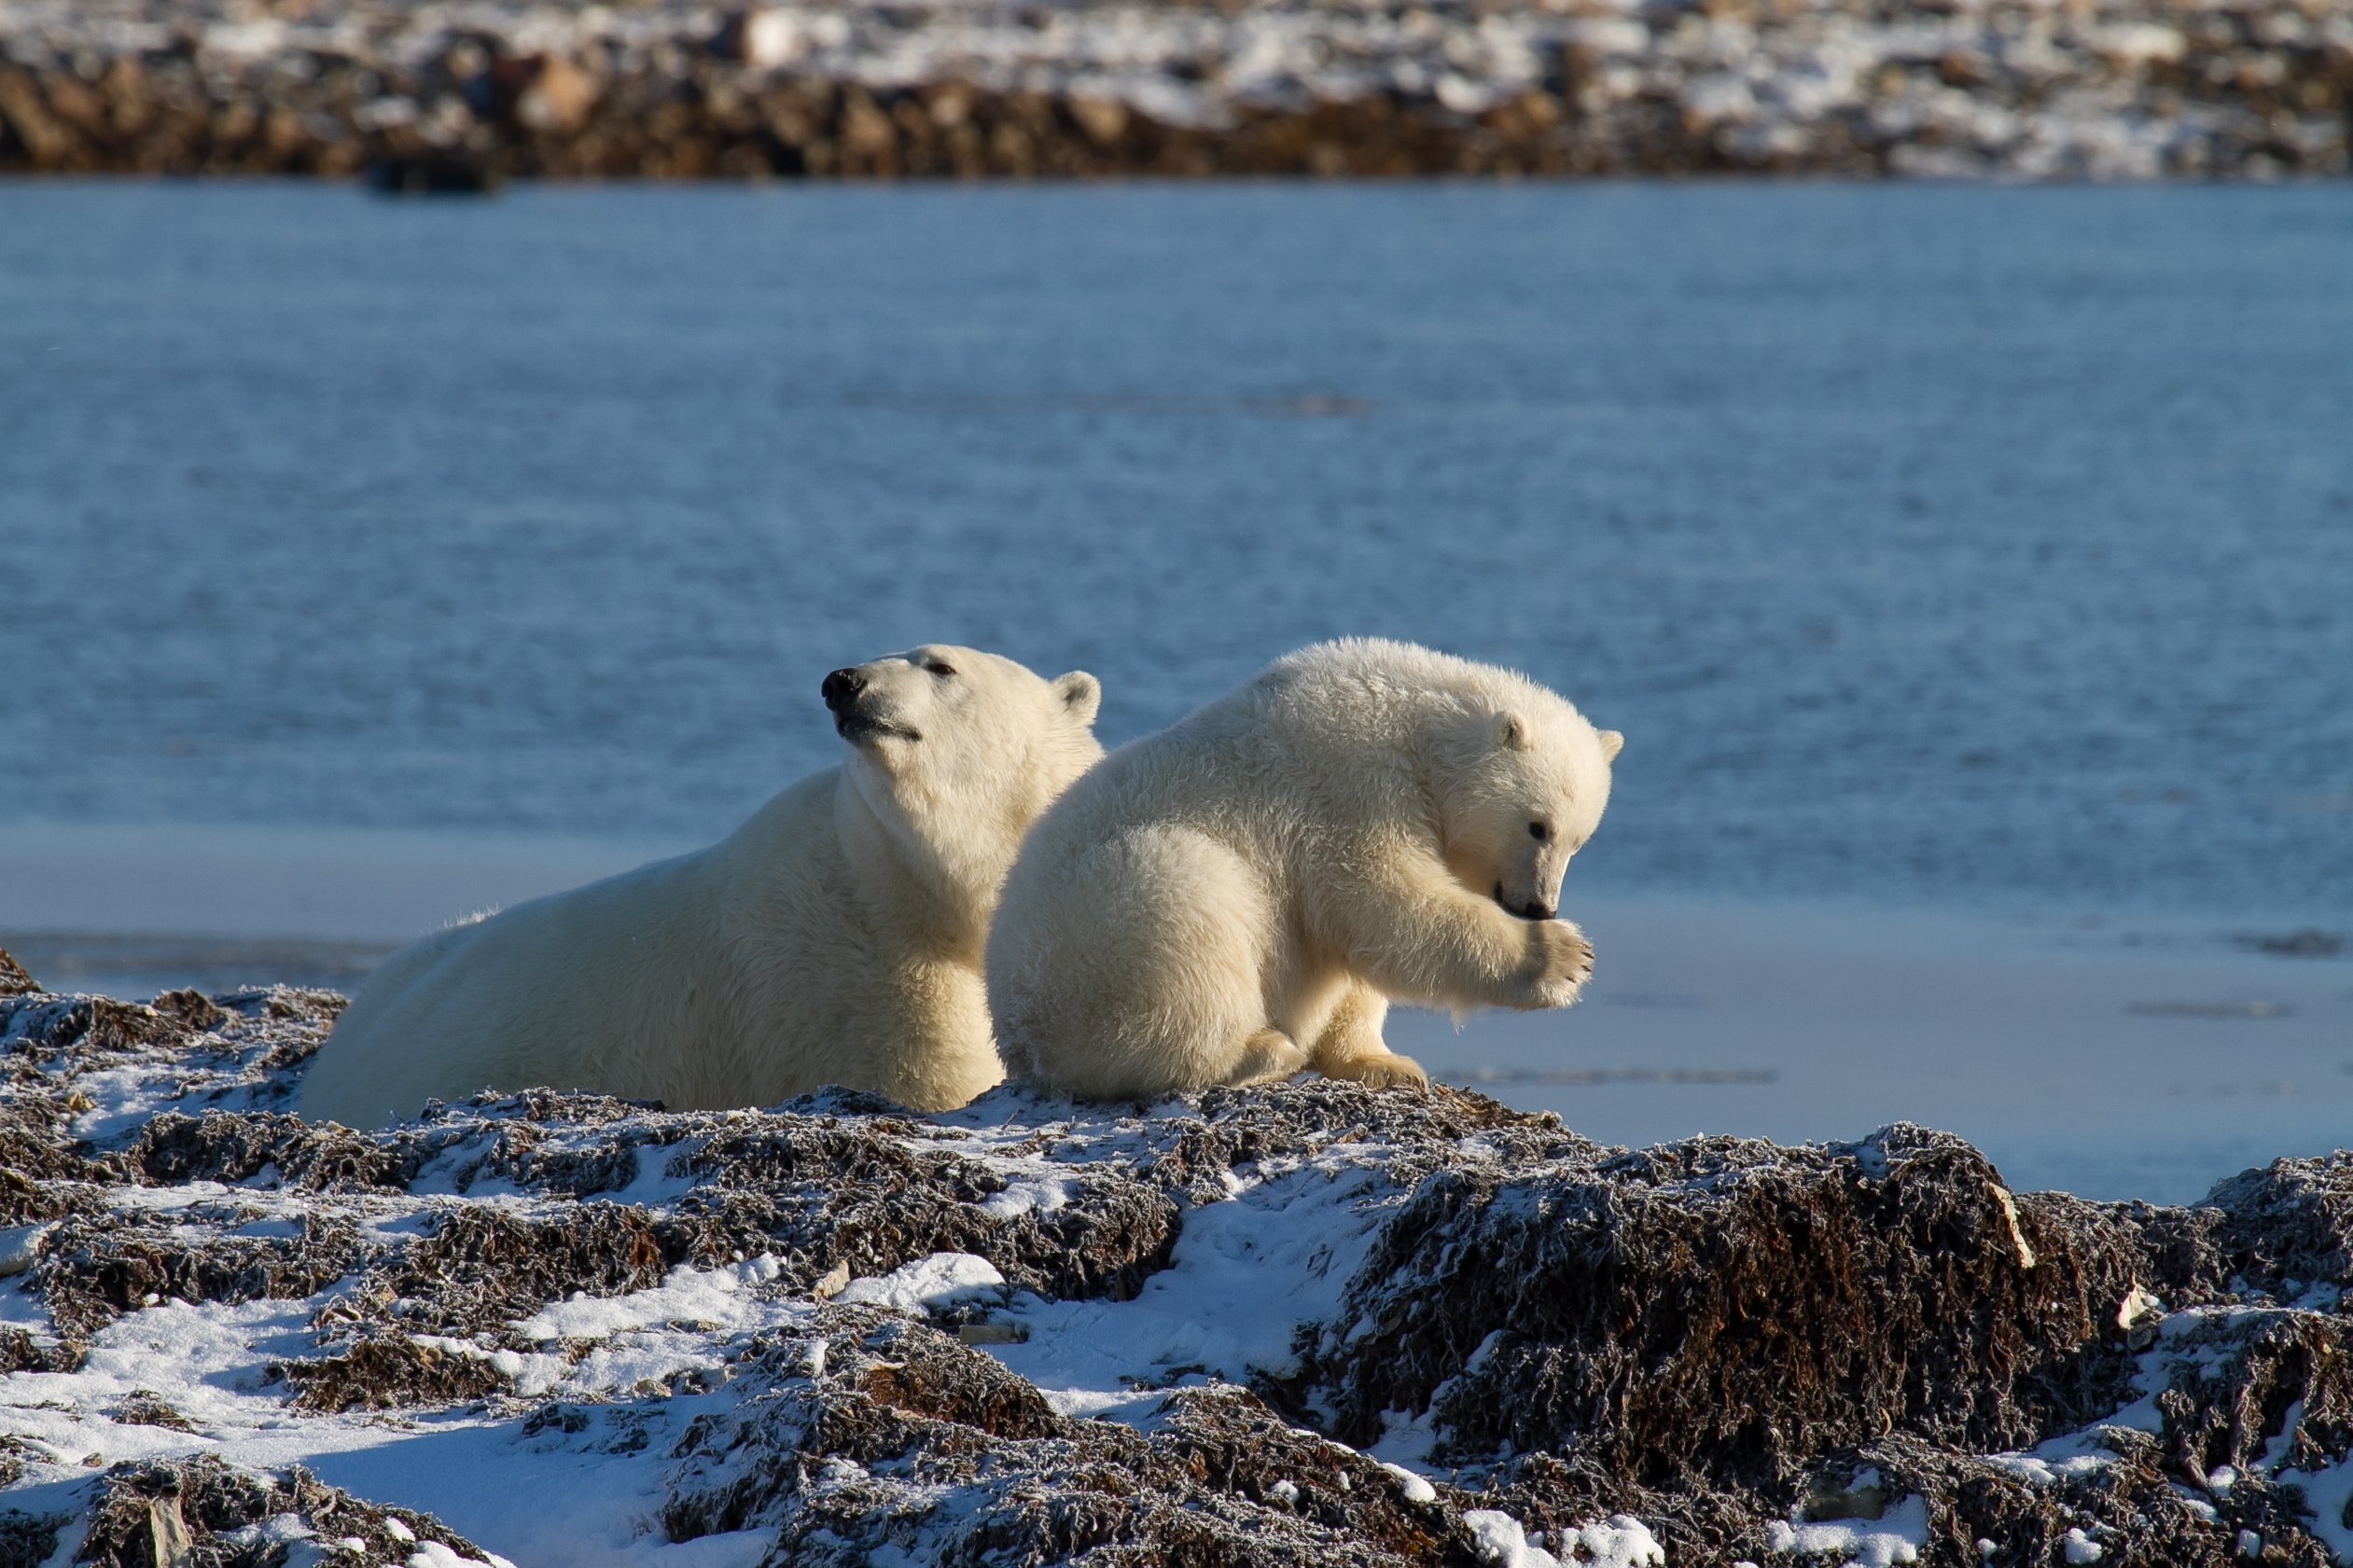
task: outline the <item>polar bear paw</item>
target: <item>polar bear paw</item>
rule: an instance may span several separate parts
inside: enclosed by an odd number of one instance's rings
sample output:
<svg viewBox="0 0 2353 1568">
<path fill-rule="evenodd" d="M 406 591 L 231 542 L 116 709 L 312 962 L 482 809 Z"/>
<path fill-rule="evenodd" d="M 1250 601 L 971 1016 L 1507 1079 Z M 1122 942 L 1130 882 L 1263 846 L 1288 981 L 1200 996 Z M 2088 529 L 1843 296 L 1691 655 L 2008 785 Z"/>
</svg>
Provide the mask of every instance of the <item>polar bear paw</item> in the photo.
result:
<svg viewBox="0 0 2353 1568">
<path fill-rule="evenodd" d="M 1571 1004 L 1593 971 L 1594 951 L 1580 930 L 1571 923 L 1554 920 L 1537 923 L 1532 929 L 1538 967 L 1534 985 L 1535 1006 L 1558 1007 Z"/>
<path fill-rule="evenodd" d="M 1247 1037 L 1235 1064 L 1224 1080 L 1229 1086 L 1237 1087 L 1281 1080 L 1308 1066 L 1307 1055 L 1288 1034 L 1271 1027 L 1258 1029 Z"/>
<path fill-rule="evenodd" d="M 1375 1089 L 1398 1087 L 1424 1091 L 1428 1086 L 1427 1074 L 1414 1060 L 1396 1053 L 1385 1052 L 1381 1054 L 1352 1058 L 1330 1063 L 1323 1068 L 1325 1076 L 1358 1082 Z"/>
</svg>

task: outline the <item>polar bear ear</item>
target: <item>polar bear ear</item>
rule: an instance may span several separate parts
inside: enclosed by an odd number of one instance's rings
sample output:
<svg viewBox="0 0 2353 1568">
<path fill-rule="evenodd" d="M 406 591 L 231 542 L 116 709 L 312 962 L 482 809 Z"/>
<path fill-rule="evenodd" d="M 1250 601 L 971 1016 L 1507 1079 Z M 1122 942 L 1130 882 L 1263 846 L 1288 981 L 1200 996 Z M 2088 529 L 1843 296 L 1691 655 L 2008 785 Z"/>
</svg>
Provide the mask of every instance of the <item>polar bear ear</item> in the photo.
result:
<svg viewBox="0 0 2353 1568">
<path fill-rule="evenodd" d="M 1532 743 L 1529 729 L 1525 720 L 1515 713 L 1508 711 L 1496 715 L 1494 722 L 1494 742 L 1499 749 L 1525 750 Z"/>
<path fill-rule="evenodd" d="M 1069 715 L 1082 726 L 1092 726 L 1099 709 L 1102 687 L 1096 677 L 1085 672 L 1075 671 L 1061 675 L 1052 684 Z"/>
<path fill-rule="evenodd" d="M 1622 733 L 1614 730 L 1604 729 L 1596 732 L 1596 737 L 1599 742 L 1606 760 L 1614 759 L 1622 750 L 1624 739 Z"/>
</svg>

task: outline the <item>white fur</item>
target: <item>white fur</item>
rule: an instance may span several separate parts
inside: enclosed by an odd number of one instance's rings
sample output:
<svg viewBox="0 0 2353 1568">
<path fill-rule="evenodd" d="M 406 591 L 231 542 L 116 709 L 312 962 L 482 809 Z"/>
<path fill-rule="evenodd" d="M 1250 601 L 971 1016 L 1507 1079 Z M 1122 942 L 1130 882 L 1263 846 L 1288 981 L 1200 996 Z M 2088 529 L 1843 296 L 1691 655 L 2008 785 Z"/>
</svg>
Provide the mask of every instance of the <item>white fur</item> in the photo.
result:
<svg viewBox="0 0 2353 1568">
<path fill-rule="evenodd" d="M 1028 826 L 1070 780 L 1103 754 L 1091 731 L 1100 687 L 1082 672 L 1047 682 L 1010 659 L 935 645 L 856 667 L 868 683 L 858 711 L 887 727 L 853 735 L 844 763 L 789 786 L 718 845 L 439 932 L 392 956 L 364 985 L 327 1042 L 302 1092 L 305 1115 L 364 1126 L 415 1113 L 428 1098 L 543 1086 L 660 1099 L 676 1109 L 767 1104 L 829 1083 L 874 1090 L 920 1110 L 957 1106 L 999 1080 L 980 964 L 998 886 Z"/>
<path fill-rule="evenodd" d="M 1420 1067 L 1386 1048 L 1380 1033 L 1390 998 L 1443 1007 L 1567 1006 L 1591 970 L 1591 951 L 1573 923 L 1523 915 L 1555 912 L 1566 865 L 1602 816 L 1620 736 L 1593 727 L 1561 697 L 1517 674 L 1399 643 L 1348 639 L 1302 649 L 1166 730 L 1121 748 L 1073 785 L 1034 827 L 1009 878 L 987 948 L 988 993 L 1011 1075 L 1084 1098 L 1124 1098 L 1276 1078 L 1306 1067 L 1374 1084 L 1425 1081 Z"/>
</svg>

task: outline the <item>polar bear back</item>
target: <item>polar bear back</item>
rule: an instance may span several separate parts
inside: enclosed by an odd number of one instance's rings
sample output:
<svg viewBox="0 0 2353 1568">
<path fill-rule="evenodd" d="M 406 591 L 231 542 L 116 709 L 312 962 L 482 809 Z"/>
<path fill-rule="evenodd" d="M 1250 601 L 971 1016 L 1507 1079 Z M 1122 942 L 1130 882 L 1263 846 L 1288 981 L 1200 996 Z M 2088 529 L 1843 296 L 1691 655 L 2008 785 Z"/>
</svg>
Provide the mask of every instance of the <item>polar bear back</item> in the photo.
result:
<svg viewBox="0 0 2353 1568">
<path fill-rule="evenodd" d="M 703 982 L 711 956 L 723 950 L 729 910 L 727 859 L 733 840 L 713 849 L 651 864 L 436 933 L 395 956 L 358 991 L 304 1087 L 304 1114 L 364 1126 L 416 1111 L 428 1098 L 452 1099 L 485 1089 L 583 1089 L 686 1106 L 714 1103 L 713 1092 L 729 1084 L 751 1097 L 784 1097 L 799 1086 L 746 1082 L 745 1072 L 759 1053 L 742 1039 L 737 996 Z M 832 795 L 830 772 L 803 781 L 761 812 L 770 834 L 823 814 Z M 813 836 L 806 852 L 779 868 L 779 898 L 800 903 L 829 875 L 830 836 Z M 760 987 L 790 992 L 802 1010 L 816 1002 L 797 961 Z"/>
<path fill-rule="evenodd" d="M 427 1099 L 542 1086 L 658 1099 L 676 1109 L 766 1104 L 831 1083 L 871 1090 L 922 1110 L 960 1105 L 1000 1077 L 979 964 L 989 915 L 1023 831 L 1069 780 L 1102 754 L 1091 732 L 1100 687 L 1079 671 L 1048 681 L 1009 659 L 971 649 L 929 645 L 828 675 L 824 699 L 847 746 L 847 760 L 786 789 L 719 844 L 434 934 L 391 958 L 362 988 L 322 1049 L 303 1090 L 304 1114 L 366 1126 L 416 1112 Z"/>
</svg>

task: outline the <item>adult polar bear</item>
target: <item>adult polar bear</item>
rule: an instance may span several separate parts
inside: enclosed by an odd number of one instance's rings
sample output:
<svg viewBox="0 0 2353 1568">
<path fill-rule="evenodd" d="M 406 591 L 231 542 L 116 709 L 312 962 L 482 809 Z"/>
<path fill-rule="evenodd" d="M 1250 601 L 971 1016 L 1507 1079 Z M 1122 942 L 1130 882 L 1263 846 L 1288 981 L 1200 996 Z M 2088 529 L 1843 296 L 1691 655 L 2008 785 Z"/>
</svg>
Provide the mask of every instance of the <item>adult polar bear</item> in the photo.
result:
<svg viewBox="0 0 2353 1568">
<path fill-rule="evenodd" d="M 1554 918 L 1566 867 L 1603 815 L 1621 735 L 1595 728 L 1561 697 L 1518 674 L 1396 642 L 1348 639 L 1302 649 L 1166 730 L 1120 749 L 1074 784 L 1035 826 L 1009 875 L 987 947 L 988 992 L 1011 1075 L 1084 1098 L 1127 1098 L 1278 1078 L 1305 1067 L 1376 1085 L 1426 1081 L 1415 1062 L 1388 1051 L 1380 1033 L 1390 997 L 1445 1007 L 1567 1006 L 1591 970 L 1592 951 L 1576 926 Z"/>
<path fill-rule="evenodd" d="M 959 1106 L 1000 1078 L 981 973 L 983 941 L 999 886 L 1029 824 L 1103 752 L 1091 732 L 1101 692 L 1094 676 L 1077 671 L 1048 682 L 1014 661 L 968 648 L 931 645 L 827 675 L 821 693 L 849 750 L 844 763 L 792 784 L 718 845 L 439 932 L 393 956 L 364 985 L 325 1045 L 302 1091 L 304 1115 L 364 1126 L 415 1113 L 428 1098 L 541 1085 L 660 1099 L 676 1109 L 766 1104 L 828 1083 L 870 1089 L 921 1110 Z"/>
</svg>

